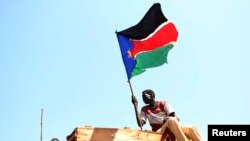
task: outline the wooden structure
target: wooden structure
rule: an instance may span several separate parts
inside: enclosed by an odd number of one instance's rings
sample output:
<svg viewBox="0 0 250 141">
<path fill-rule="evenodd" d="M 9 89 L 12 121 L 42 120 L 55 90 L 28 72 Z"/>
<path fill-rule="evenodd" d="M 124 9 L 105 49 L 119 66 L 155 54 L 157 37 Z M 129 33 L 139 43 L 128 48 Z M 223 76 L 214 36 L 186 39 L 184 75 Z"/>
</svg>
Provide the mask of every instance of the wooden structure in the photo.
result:
<svg viewBox="0 0 250 141">
<path fill-rule="evenodd" d="M 160 141 L 164 140 L 164 138 L 162 134 L 150 131 L 144 131 L 135 129 L 125 128 L 101 128 L 89 126 L 85 126 L 83 127 L 76 127 L 71 134 L 67 136 L 67 141 Z"/>
</svg>

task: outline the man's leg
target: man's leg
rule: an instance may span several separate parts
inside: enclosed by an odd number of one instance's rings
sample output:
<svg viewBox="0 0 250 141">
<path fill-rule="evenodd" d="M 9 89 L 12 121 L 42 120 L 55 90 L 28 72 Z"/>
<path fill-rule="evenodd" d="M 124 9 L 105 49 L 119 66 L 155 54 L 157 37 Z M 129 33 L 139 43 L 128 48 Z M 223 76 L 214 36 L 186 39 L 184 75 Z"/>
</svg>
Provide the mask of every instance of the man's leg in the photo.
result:
<svg viewBox="0 0 250 141">
<path fill-rule="evenodd" d="M 169 128 L 172 133 L 174 134 L 178 141 L 189 141 L 182 130 L 182 128 L 178 120 L 174 117 L 170 117 L 167 121 L 165 125 Z"/>
<path fill-rule="evenodd" d="M 187 125 L 181 125 L 182 127 L 182 129 L 184 133 L 187 137 L 189 139 L 193 141 L 203 141 L 203 139 L 197 128 L 193 126 Z"/>
<path fill-rule="evenodd" d="M 162 136 L 161 141 L 176 141 L 176 139 L 173 133 L 165 126 L 165 127 L 158 130 L 157 132 L 162 134 Z"/>
</svg>

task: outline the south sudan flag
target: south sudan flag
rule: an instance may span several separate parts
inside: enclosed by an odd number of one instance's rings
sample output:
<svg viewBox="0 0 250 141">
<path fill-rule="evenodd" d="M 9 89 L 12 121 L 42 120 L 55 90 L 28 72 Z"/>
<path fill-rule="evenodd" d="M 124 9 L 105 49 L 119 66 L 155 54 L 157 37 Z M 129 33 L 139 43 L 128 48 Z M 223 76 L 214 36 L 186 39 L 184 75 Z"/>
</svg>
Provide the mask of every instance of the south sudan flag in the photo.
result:
<svg viewBox="0 0 250 141">
<path fill-rule="evenodd" d="M 146 71 L 146 68 L 151 68 L 160 66 L 167 62 L 167 57 L 168 53 L 173 47 L 177 40 L 178 35 L 178 31 L 173 23 L 168 21 L 168 20 L 164 15 L 161 9 L 161 5 L 158 3 L 154 3 L 139 23 L 129 28 L 119 32 L 116 32 L 121 52 L 123 60 L 127 74 L 128 79 L 130 79 L 134 76 L 138 75 Z"/>
</svg>

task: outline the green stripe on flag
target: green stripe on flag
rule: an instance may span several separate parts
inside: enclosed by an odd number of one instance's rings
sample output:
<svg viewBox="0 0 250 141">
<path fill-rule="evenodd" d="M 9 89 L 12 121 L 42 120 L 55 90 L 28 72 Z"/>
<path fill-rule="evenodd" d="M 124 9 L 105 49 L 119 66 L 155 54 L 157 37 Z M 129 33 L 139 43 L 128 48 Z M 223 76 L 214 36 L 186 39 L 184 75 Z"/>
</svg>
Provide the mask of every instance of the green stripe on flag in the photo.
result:
<svg viewBox="0 0 250 141">
<path fill-rule="evenodd" d="M 167 45 L 160 48 L 155 49 L 155 50 L 144 52 L 141 53 L 136 56 L 136 62 L 137 62 L 135 67 L 132 73 L 132 77 L 140 74 L 147 70 L 145 69 L 147 68 L 151 68 L 160 66 L 167 62 L 167 58 L 168 52 L 172 49 L 174 45 L 172 44 L 167 44 Z"/>
</svg>

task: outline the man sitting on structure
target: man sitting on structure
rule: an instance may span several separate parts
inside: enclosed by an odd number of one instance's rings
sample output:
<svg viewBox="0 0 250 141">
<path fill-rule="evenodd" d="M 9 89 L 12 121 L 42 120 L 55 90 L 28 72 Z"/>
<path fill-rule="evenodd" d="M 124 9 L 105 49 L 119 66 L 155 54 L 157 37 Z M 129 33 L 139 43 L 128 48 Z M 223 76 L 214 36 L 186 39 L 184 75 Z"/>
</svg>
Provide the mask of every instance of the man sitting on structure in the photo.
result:
<svg viewBox="0 0 250 141">
<path fill-rule="evenodd" d="M 155 98 L 155 94 L 152 90 L 148 89 L 149 90 L 144 90 L 142 93 L 142 97 L 144 102 L 146 105 L 142 107 L 140 113 L 139 117 L 140 119 L 139 120 L 137 115 L 137 120 L 138 126 L 142 126 L 147 123 L 145 122 L 148 120 L 152 129 L 152 131 L 159 132 L 163 134 L 163 136 L 166 136 L 167 140 L 170 139 L 171 141 L 175 141 L 176 139 L 179 141 L 190 141 L 188 140 L 197 141 L 203 141 L 201 134 L 198 132 L 197 128 L 194 127 L 189 125 L 181 125 L 174 111 L 171 107 L 169 103 L 167 101 L 163 100 L 156 101 Z M 136 105 L 138 105 L 138 103 L 137 99 L 133 94 L 132 97 L 132 103 Z"/>
</svg>

